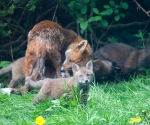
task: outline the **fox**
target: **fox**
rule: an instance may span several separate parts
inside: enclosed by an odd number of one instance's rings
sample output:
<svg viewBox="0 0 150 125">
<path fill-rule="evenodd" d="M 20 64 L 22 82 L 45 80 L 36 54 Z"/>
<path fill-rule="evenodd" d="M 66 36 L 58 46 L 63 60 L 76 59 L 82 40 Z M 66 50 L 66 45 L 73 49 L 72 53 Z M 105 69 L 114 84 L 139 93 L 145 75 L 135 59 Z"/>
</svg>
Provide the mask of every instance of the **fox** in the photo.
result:
<svg viewBox="0 0 150 125">
<path fill-rule="evenodd" d="M 83 48 L 85 48 L 87 52 L 88 52 L 90 56 L 92 52 L 92 49 L 90 45 L 87 40 L 85 40 L 80 36 L 74 32 L 74 31 L 63 28 L 61 26 L 54 22 L 47 20 L 46 20 L 37 24 L 32 28 L 28 34 L 28 44 L 25 56 L 25 76 L 28 77 L 31 75 L 32 71 L 34 68 L 36 62 L 38 63 L 37 70 L 38 71 L 42 72 L 44 67 L 44 63 L 45 59 L 46 59 L 50 60 L 53 64 L 56 71 L 57 77 L 61 77 L 60 71 L 61 67 L 61 63 L 63 59 L 64 61 L 64 53 L 68 46 L 70 46 L 76 49 L 75 53 L 76 52 L 78 52 Z"/>
<path fill-rule="evenodd" d="M 11 64 L 4 68 L 0 69 L 0 76 L 4 75 L 10 72 L 12 72 L 12 78 L 9 84 L 8 83 L 8 88 L 13 88 L 17 87 L 19 83 L 25 79 L 25 70 L 24 66 L 25 62 L 25 57 L 22 57 L 13 62 Z M 55 72 L 54 68 L 51 64 L 50 62 L 46 63 L 45 76 L 45 77 L 50 78 L 55 78 Z"/>
<path fill-rule="evenodd" d="M 73 86 L 76 87 L 79 93 L 81 92 L 81 101 L 80 99 L 81 104 L 86 104 L 87 102 L 88 94 L 90 89 L 90 85 L 92 82 L 94 77 L 93 68 L 93 64 L 91 60 L 86 64 L 86 66 L 81 67 L 74 63 L 72 63 L 72 67 L 73 75 L 72 77 L 64 78 L 57 78 L 55 79 L 47 78 L 43 80 L 35 81 L 32 80 L 30 76 L 28 79 L 27 78 L 29 86 L 35 88 L 41 88 L 39 92 L 33 100 L 32 103 L 34 104 L 43 100 L 45 100 L 49 98 L 54 99 L 61 98 L 59 97 L 65 93 L 69 93 L 71 96 L 72 92 L 71 89 Z"/>
<path fill-rule="evenodd" d="M 136 71 L 138 75 L 138 72 L 141 72 L 141 67 L 148 67 L 148 66 L 150 63 L 150 50 L 146 48 L 141 50 L 135 48 L 130 46 L 123 43 L 111 43 L 102 47 L 98 50 L 92 55 L 94 59 L 94 57 L 107 60 L 116 64 L 117 67 L 120 68 L 120 73 L 121 77 L 126 77 L 127 75 L 128 74 L 134 71 Z"/>
<path fill-rule="evenodd" d="M 82 53 L 75 53 L 75 50 L 69 46 L 65 53 L 65 60 L 62 65 L 61 70 L 61 76 L 64 77 L 70 77 L 71 67 L 72 63 L 76 63 L 77 64 L 80 66 L 84 66 L 89 60 L 92 60 L 93 64 L 93 71 L 95 75 L 95 78 L 98 78 L 102 76 L 107 76 L 111 75 L 111 73 L 115 71 L 116 69 L 117 71 L 119 67 L 117 67 L 115 63 L 106 59 L 102 58 L 95 58 L 95 56 L 94 56 L 96 52 L 91 54 L 90 56 L 86 50 L 85 52 L 85 48 L 82 49 Z"/>
</svg>

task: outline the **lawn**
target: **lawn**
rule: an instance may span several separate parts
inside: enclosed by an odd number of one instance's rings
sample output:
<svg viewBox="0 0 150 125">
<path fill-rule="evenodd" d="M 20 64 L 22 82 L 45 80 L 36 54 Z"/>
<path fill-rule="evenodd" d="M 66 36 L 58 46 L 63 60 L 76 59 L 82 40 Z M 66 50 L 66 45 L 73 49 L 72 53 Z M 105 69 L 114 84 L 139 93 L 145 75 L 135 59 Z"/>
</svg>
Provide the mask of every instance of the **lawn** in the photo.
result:
<svg viewBox="0 0 150 125">
<path fill-rule="evenodd" d="M 140 123 L 134 123 L 137 125 L 146 125 L 150 124 L 150 114 L 147 114 L 150 112 L 150 78 L 148 75 L 147 77 L 137 78 L 127 81 L 121 81 L 116 83 L 114 82 L 106 82 L 102 84 L 92 83 L 87 104 L 84 108 L 80 105 L 72 106 L 66 108 L 58 103 L 59 100 L 53 101 L 50 100 L 44 101 L 33 106 L 31 102 L 37 93 L 33 92 L 26 93 L 22 96 L 13 94 L 9 96 L 5 94 L 0 93 L 0 125 L 36 125 L 35 120 L 38 116 L 42 116 L 45 120 L 45 125 L 130 125 L 129 121 L 132 118 L 136 118 L 137 114 L 142 119 Z M 146 116 L 144 115 L 143 110 L 147 112 Z"/>
</svg>

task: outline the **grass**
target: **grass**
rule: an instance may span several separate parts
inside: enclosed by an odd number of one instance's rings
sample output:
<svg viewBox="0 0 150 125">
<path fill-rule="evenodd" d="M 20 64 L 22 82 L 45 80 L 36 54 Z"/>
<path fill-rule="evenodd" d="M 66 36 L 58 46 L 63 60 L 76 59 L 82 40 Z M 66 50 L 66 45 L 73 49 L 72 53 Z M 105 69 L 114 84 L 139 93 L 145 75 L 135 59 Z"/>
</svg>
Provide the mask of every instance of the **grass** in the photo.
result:
<svg viewBox="0 0 150 125">
<path fill-rule="evenodd" d="M 138 125 L 147 125 L 150 124 L 150 121 L 146 124 L 146 119 L 142 113 L 142 110 L 147 110 L 145 111 L 150 112 L 150 77 L 148 76 L 143 78 L 136 78 L 129 81 L 123 81 L 116 83 L 112 82 L 108 82 L 101 84 L 96 84 L 91 85 L 90 93 L 87 106 L 83 107 L 79 105 L 72 107 L 66 108 L 50 100 L 44 101 L 35 105 L 31 104 L 32 99 L 35 97 L 36 93 L 30 92 L 25 94 L 21 96 L 13 94 L 9 96 L 5 94 L 0 93 L 0 125 L 35 125 L 35 121 L 36 117 L 41 116 L 45 119 L 46 122 L 45 125 L 129 125 L 130 118 L 134 118 L 137 112 L 142 119 L 141 123 L 135 123 Z"/>
</svg>

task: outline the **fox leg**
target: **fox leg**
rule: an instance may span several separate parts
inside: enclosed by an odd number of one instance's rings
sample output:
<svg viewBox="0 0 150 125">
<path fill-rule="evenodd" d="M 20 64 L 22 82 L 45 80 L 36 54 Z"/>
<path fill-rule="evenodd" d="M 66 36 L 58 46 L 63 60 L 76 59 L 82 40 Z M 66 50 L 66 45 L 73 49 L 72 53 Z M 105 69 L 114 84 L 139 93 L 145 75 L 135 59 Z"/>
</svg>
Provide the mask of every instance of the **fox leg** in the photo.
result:
<svg viewBox="0 0 150 125">
<path fill-rule="evenodd" d="M 37 80 L 38 77 L 40 77 L 40 79 L 44 79 L 45 69 L 45 59 L 41 57 L 39 58 L 38 59 L 38 60 L 34 69 L 33 68 L 33 73 L 32 71 L 31 77 L 33 80 Z"/>
<path fill-rule="evenodd" d="M 48 55 L 47 59 L 48 57 L 49 61 L 50 59 L 56 71 L 57 78 L 60 78 L 61 76 L 61 63 L 62 65 L 61 60 L 61 56 L 59 51 L 57 51 L 57 48 L 56 48 L 49 50 L 47 55 Z"/>
<path fill-rule="evenodd" d="M 61 59 L 56 59 L 52 60 L 52 62 L 54 67 L 55 67 L 57 78 L 60 78 L 61 76 L 60 69 L 61 71 L 61 61 L 58 61 Z"/>
<path fill-rule="evenodd" d="M 8 86 L 10 88 L 16 88 L 14 87 L 18 86 L 19 82 L 25 78 L 23 77 L 21 78 L 17 78 L 13 79 L 13 77 Z"/>
</svg>

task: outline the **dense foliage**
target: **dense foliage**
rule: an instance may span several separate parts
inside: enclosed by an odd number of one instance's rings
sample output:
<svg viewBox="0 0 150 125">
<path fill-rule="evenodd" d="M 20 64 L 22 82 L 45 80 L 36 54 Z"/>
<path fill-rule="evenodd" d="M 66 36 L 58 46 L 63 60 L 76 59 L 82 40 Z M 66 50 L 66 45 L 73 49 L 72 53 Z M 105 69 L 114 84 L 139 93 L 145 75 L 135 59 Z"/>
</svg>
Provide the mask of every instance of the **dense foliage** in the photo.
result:
<svg viewBox="0 0 150 125">
<path fill-rule="evenodd" d="M 143 48 L 148 41 L 149 43 L 149 20 L 150 16 L 149 15 L 150 5 L 148 0 L 141 0 L 143 1 L 135 0 L 104 0 L 106 1 L 100 0 L 33 0 L 1 0 L 0 11 L 0 40 L 1 38 L 0 47 L 0 60 L 11 60 L 16 59 L 22 56 L 24 56 L 27 44 L 27 35 L 28 33 L 34 25 L 43 20 L 51 20 L 56 22 L 61 25 L 65 28 L 71 29 L 75 31 L 90 42 L 94 50 L 107 43 L 112 42 L 123 42 L 137 47 Z"/>
</svg>

